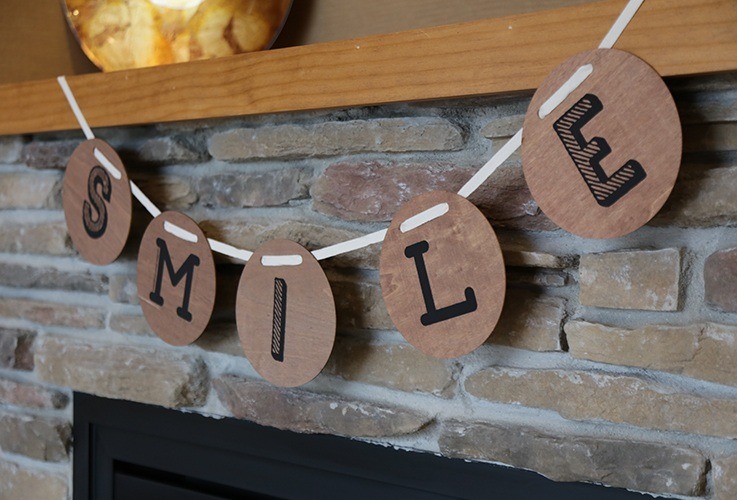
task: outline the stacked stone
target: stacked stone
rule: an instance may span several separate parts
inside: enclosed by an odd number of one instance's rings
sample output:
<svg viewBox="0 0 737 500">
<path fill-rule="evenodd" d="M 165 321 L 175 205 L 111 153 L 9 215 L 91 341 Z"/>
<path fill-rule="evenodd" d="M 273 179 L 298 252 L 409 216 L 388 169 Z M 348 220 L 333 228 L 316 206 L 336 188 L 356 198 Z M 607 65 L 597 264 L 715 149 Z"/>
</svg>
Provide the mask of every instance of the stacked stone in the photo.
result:
<svg viewBox="0 0 737 500">
<path fill-rule="evenodd" d="M 670 81 L 684 124 L 685 152 L 681 177 L 668 204 L 649 225 L 624 238 L 603 241 L 579 239 L 557 228 L 540 212 L 525 186 L 518 154 L 510 158 L 472 198 L 495 225 L 504 251 L 509 281 L 503 316 L 491 339 L 473 354 L 454 360 L 431 359 L 407 344 L 395 330 L 382 301 L 378 278 L 379 245 L 324 261 L 338 309 L 338 339 L 324 373 L 302 388 L 283 390 L 261 380 L 242 354 L 234 322 L 235 287 L 243 264 L 218 257 L 218 300 L 212 325 L 194 345 L 176 349 L 151 334 L 137 304 L 134 272 L 137 246 L 149 216 L 138 208 L 130 242 L 120 261 L 105 267 L 90 266 L 76 255 L 66 231 L 59 197 L 65 161 L 83 137 L 80 131 L 0 139 L 0 497 L 65 498 L 71 490 L 70 429 L 72 391 L 238 418 L 295 431 L 344 435 L 383 444 L 530 469 L 556 480 L 593 482 L 658 494 L 725 499 L 737 497 L 737 195 L 737 74 Z M 272 237 L 290 238 L 312 249 L 384 228 L 397 208 L 413 196 L 435 189 L 457 190 L 519 127 L 529 99 L 503 97 L 279 115 L 95 131 L 119 151 L 131 176 L 159 207 L 186 211 L 211 236 L 250 250 Z"/>
</svg>

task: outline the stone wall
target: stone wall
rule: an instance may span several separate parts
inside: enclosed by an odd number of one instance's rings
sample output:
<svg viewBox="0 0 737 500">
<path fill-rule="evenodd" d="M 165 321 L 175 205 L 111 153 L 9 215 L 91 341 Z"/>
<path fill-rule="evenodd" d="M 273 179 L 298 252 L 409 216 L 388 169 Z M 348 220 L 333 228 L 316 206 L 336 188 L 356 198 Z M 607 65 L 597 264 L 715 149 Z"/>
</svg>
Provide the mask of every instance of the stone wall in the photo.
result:
<svg viewBox="0 0 737 500">
<path fill-rule="evenodd" d="M 150 332 L 135 301 L 135 251 L 149 217 L 138 206 L 129 247 L 119 261 L 107 267 L 90 266 L 77 256 L 66 233 L 59 191 L 66 159 L 84 136 L 79 132 L 0 138 L 0 498 L 63 498 L 71 493 L 71 390 L 217 415 L 232 416 L 286 429 L 344 435 L 395 446 L 535 470 L 555 480 L 595 482 L 652 493 L 725 499 L 737 497 L 737 180 L 737 74 L 669 81 L 683 120 L 685 152 L 681 176 L 669 203 L 651 223 L 627 237 L 604 241 L 580 239 L 557 228 L 538 210 L 524 183 L 518 154 L 513 157 L 471 198 L 493 222 L 502 243 L 508 271 L 508 292 L 503 316 L 491 340 L 469 356 L 447 361 L 429 358 L 407 344 L 395 330 L 382 302 L 377 269 L 379 245 L 323 262 L 335 295 L 339 329 L 335 350 L 324 373 L 301 389 L 283 390 L 261 381 L 241 352 L 234 322 L 235 289 L 242 265 L 219 257 L 218 299 L 212 325 L 192 347 L 170 347 Z M 313 249 L 385 227 L 395 210 L 411 197 L 432 189 L 456 190 L 520 126 L 530 95 L 398 105 L 96 131 L 121 152 L 131 176 L 160 207 L 184 211 L 200 222 L 208 235 L 251 250 L 268 238 L 287 237 Z"/>
</svg>

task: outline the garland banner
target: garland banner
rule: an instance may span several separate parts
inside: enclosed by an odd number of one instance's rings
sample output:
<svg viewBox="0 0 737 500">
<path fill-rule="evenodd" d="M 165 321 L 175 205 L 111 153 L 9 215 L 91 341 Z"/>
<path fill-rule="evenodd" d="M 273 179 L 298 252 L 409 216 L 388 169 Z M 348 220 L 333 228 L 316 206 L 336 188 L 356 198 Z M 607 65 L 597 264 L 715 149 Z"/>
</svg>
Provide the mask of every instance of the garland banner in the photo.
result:
<svg viewBox="0 0 737 500">
<path fill-rule="evenodd" d="M 659 75 L 639 57 L 611 48 L 645 0 L 630 0 L 597 49 L 576 55 L 557 67 L 534 94 L 522 127 L 456 194 L 436 191 L 413 198 L 396 212 L 389 228 L 310 252 L 295 242 L 273 239 L 254 252 L 206 237 L 195 222 L 179 212 L 162 213 L 127 176 L 123 164 L 110 146 L 94 137 L 64 77 L 57 79 L 87 139 L 71 157 L 65 175 L 63 197 L 68 230 L 79 253 L 93 264 L 107 264 L 117 258 L 125 244 L 131 224 L 131 195 L 136 197 L 154 218 L 143 235 L 138 256 L 138 295 L 146 319 L 158 336 L 174 346 L 194 342 L 204 332 L 214 308 L 216 281 L 213 251 L 247 262 L 239 283 L 236 304 L 237 327 L 243 350 L 258 373 L 273 384 L 292 387 L 308 383 L 323 369 L 333 348 L 336 327 L 335 306 L 330 286 L 318 261 L 386 241 L 381 253 L 380 274 L 382 292 L 391 318 L 406 340 L 423 352 L 441 358 L 459 357 L 479 347 L 492 333 L 501 313 L 506 285 L 504 262 L 495 233 L 487 219 L 466 198 L 482 185 L 500 165 L 521 146 L 524 175 L 533 196 L 549 218 L 571 233 L 590 238 L 620 237 L 644 225 L 661 208 L 673 188 L 679 169 L 682 145 L 680 122 L 672 97 Z"/>
</svg>

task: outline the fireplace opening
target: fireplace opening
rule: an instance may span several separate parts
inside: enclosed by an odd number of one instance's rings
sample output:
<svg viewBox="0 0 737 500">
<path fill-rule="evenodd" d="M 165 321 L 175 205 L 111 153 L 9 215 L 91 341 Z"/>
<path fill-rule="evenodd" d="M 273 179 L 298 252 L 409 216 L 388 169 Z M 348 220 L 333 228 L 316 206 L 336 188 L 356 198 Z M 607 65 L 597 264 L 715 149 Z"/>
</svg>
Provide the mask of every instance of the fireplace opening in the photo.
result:
<svg viewBox="0 0 737 500">
<path fill-rule="evenodd" d="M 74 499 L 176 499 L 191 500 L 249 498 L 382 499 L 499 498 L 508 499 L 620 499 L 643 498 L 639 493 L 582 483 L 557 483 L 532 472 L 494 465 L 441 457 L 426 453 L 410 452 L 329 435 L 302 434 L 270 428 L 231 418 L 218 419 L 143 404 L 74 393 Z"/>
</svg>

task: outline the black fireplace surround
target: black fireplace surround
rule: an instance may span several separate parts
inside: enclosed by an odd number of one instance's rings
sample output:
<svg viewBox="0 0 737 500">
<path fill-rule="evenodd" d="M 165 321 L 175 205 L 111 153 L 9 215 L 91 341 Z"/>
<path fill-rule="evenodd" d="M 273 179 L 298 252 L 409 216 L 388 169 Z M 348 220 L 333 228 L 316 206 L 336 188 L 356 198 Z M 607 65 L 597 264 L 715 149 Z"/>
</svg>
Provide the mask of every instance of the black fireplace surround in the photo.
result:
<svg viewBox="0 0 737 500">
<path fill-rule="evenodd" d="M 278 430 L 231 418 L 218 419 L 141 404 L 74 393 L 74 499 L 159 499 L 196 500 L 232 498 L 401 499 L 467 498 L 472 499 L 559 499 L 574 500 L 644 498 L 641 494 L 583 483 L 557 483 L 528 471 L 441 457 L 426 453 L 408 452 L 329 435 L 308 435 Z"/>
</svg>

